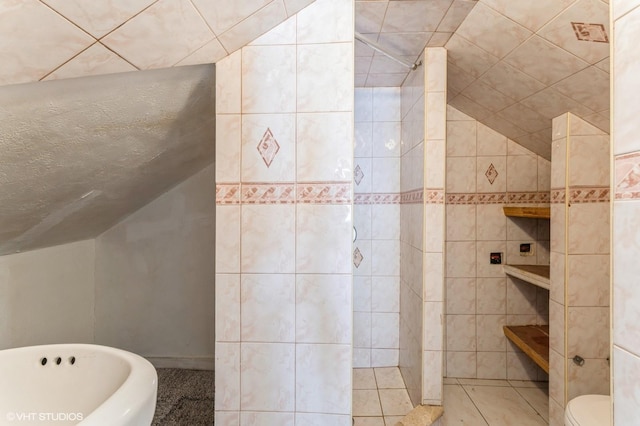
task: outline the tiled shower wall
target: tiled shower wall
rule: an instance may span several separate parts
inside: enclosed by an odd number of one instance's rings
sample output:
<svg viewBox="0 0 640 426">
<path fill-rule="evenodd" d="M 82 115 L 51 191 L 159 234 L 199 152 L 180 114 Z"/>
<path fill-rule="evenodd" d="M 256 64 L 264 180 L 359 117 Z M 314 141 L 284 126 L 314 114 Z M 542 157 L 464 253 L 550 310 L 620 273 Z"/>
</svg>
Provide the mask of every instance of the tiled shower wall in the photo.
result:
<svg viewBox="0 0 640 426">
<path fill-rule="evenodd" d="M 552 168 L 551 181 L 551 230 L 550 351 L 550 425 L 563 426 L 563 412 L 567 402 L 577 396 L 585 394 L 609 394 L 609 364 L 607 360 L 610 353 L 609 288 L 610 194 L 610 139 L 609 135 L 569 112 L 553 120 Z M 571 359 L 577 355 L 586 360 L 582 366 L 575 364 Z"/>
<path fill-rule="evenodd" d="M 495 379 L 545 379 L 544 372 L 504 337 L 503 325 L 547 324 L 549 292 L 504 274 L 502 266 L 489 264 L 490 252 L 503 252 L 503 263 L 522 264 L 549 264 L 549 221 L 504 217 L 503 205 L 533 205 L 549 202 L 550 178 L 550 162 L 449 106 L 447 115 L 446 238 L 446 376 L 453 377 Z M 534 256 L 525 257 L 519 256 L 519 243 L 535 243 Z"/>
<path fill-rule="evenodd" d="M 615 33 L 613 39 L 613 152 L 615 169 L 613 180 L 615 199 L 613 206 L 612 260 L 613 264 L 613 380 L 614 420 L 616 425 L 636 425 L 640 406 L 640 394 L 638 390 L 638 379 L 640 373 L 640 287 L 637 280 L 640 275 L 640 172 L 640 147 L 637 97 L 640 81 L 640 52 L 637 47 L 637 41 L 640 34 L 640 0 L 612 0 L 612 15 Z"/>
<path fill-rule="evenodd" d="M 400 252 L 399 248 L 400 226 L 400 146 L 401 134 L 400 111 L 400 88 L 357 88 L 355 92 L 354 224 L 357 236 L 354 245 L 353 263 L 354 285 L 354 367 L 382 367 L 398 365 L 399 340 L 399 272 Z"/>
<path fill-rule="evenodd" d="M 353 3 L 339 0 L 318 0 L 265 35 L 217 64 L 216 99 L 216 376 L 216 425 L 307 425 L 314 424 L 351 425 L 352 307 L 352 244 L 353 74 Z"/>
</svg>

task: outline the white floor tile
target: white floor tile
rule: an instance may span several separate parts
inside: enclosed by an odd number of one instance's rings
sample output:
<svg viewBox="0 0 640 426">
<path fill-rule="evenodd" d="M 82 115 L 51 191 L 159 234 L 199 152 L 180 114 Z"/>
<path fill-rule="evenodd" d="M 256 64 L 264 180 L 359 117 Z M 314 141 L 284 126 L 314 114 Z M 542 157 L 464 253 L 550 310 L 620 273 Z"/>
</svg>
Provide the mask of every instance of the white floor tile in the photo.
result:
<svg viewBox="0 0 640 426">
<path fill-rule="evenodd" d="M 545 421 L 549 422 L 549 398 L 548 389 L 544 388 L 534 387 L 528 388 L 515 388 L 518 393 L 524 398 Z"/>
<path fill-rule="evenodd" d="M 448 426 L 468 425 L 473 426 L 487 426 L 487 423 L 464 390 L 461 385 L 444 385 L 444 398 L 443 402 L 444 410 L 444 414 L 442 418 L 442 426 Z"/>
<path fill-rule="evenodd" d="M 515 418 L 518 422 L 518 426 L 544 426 L 546 423 L 514 388 L 510 387 L 484 386 L 471 386 L 467 385 L 463 387 L 475 405 L 483 416 L 491 426 L 512 426 Z"/>
<path fill-rule="evenodd" d="M 461 385 L 485 386 L 494 386 L 509 387 L 510 385 L 508 381 L 504 380 L 480 379 L 471 379 L 459 378 L 458 381 Z"/>
<path fill-rule="evenodd" d="M 353 390 L 353 417 L 382 416 L 380 401 L 377 390 L 357 390 Z"/>
<path fill-rule="evenodd" d="M 406 388 L 404 381 L 400 372 L 399 368 L 395 367 L 388 367 L 384 368 L 374 368 L 376 382 L 378 389 L 402 389 Z"/>
<path fill-rule="evenodd" d="M 384 422 L 383 417 L 379 416 L 377 417 L 354 417 L 355 423 L 354 421 L 354 426 L 385 426 Z"/>
<path fill-rule="evenodd" d="M 413 407 L 406 389 L 379 389 L 380 399 L 382 406 L 382 411 L 385 416 L 403 416 L 413 409 Z"/>
<path fill-rule="evenodd" d="M 377 389 L 376 381 L 373 368 L 358 368 L 353 370 L 353 389 Z"/>
</svg>

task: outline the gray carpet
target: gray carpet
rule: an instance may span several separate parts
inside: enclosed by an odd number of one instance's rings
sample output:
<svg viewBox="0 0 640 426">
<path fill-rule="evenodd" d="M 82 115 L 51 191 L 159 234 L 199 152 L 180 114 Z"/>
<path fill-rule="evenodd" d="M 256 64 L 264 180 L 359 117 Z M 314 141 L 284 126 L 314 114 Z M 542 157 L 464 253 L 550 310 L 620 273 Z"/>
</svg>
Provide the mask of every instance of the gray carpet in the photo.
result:
<svg viewBox="0 0 640 426">
<path fill-rule="evenodd" d="M 214 371 L 171 369 L 157 369 L 158 379 L 158 395 L 155 415 L 151 426 L 209 426 L 214 424 Z"/>
</svg>

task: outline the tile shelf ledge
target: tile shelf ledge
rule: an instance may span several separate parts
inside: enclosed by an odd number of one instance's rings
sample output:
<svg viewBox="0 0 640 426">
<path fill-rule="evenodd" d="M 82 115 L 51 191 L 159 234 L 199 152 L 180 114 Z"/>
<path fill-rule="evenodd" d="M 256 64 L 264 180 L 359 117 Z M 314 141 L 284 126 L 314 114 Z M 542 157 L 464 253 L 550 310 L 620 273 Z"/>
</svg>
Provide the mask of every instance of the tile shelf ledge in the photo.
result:
<svg viewBox="0 0 640 426">
<path fill-rule="evenodd" d="M 504 265 L 504 272 L 508 275 L 512 276 L 536 286 L 549 290 L 550 288 L 550 266 L 546 265 Z"/>
</svg>

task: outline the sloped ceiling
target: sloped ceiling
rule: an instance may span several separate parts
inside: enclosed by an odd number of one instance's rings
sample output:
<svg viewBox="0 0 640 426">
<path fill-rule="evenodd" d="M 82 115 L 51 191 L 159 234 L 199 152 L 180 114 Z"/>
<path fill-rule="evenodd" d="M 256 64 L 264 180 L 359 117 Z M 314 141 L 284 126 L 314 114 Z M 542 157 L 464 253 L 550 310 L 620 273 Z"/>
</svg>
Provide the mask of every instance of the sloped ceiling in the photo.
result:
<svg viewBox="0 0 640 426">
<path fill-rule="evenodd" d="M 0 85 L 85 76 L 139 70 L 154 69 L 185 65 L 213 63 L 252 41 L 315 0 L 102 0 L 98 1 L 76 0 L 2 0 L 0 6 Z"/>
<path fill-rule="evenodd" d="M 214 105 L 214 67 L 210 65 L 184 67 L 0 87 L 0 255 L 95 237 L 126 216 L 214 161 L 215 116 Z"/>
<path fill-rule="evenodd" d="M 609 1 L 597 0 L 547 0 L 525 1 L 503 0 L 454 0 L 443 15 L 448 2 L 439 0 L 420 1 L 357 1 L 356 29 L 367 34 L 391 51 L 412 61 L 418 58 L 424 46 L 446 46 L 449 55 L 448 92 L 450 104 L 481 122 L 544 157 L 550 159 L 551 137 L 551 120 L 562 113 L 573 112 L 609 133 Z M 379 54 L 359 43 L 356 52 L 357 83 L 361 86 L 374 85 L 398 86 L 409 73 L 388 60 L 376 59 Z M 439 23 L 420 28 L 430 12 L 432 20 L 441 17 Z M 428 12 L 424 2 L 432 5 L 436 10 Z M 391 28 L 396 28 L 397 34 L 386 34 Z M 380 68 L 382 62 L 389 63 L 387 68 Z M 435 32 L 426 31 L 435 28 Z"/>
</svg>

